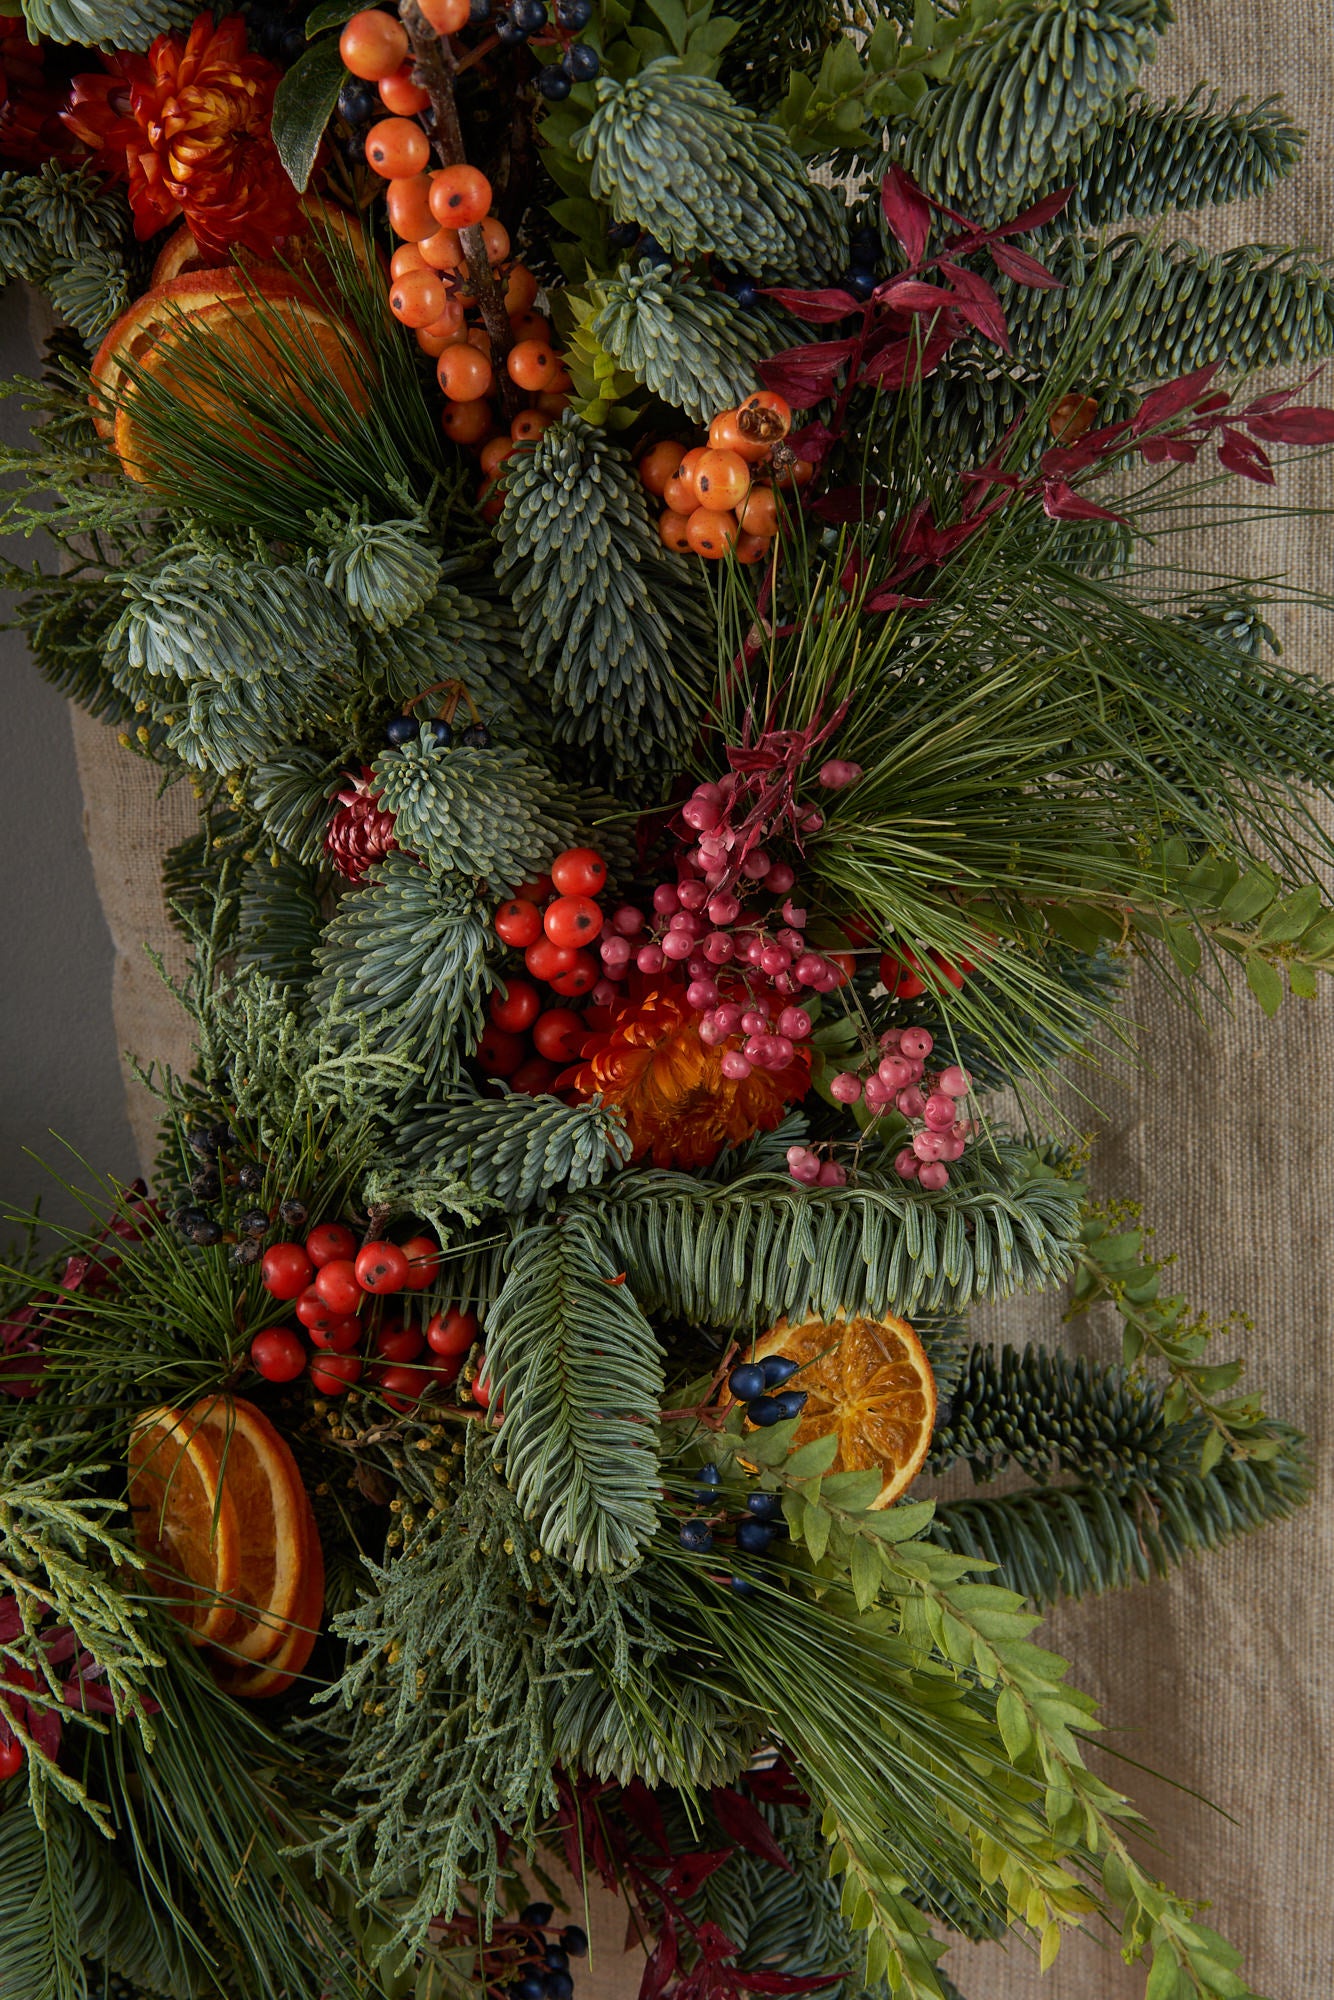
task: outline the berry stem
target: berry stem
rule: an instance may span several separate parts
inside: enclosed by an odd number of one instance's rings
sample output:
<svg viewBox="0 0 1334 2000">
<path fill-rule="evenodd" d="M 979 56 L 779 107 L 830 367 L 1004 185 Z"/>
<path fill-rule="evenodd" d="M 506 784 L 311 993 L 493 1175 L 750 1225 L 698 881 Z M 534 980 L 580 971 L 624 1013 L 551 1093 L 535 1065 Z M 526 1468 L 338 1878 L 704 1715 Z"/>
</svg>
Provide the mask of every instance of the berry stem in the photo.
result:
<svg viewBox="0 0 1334 2000">
<path fill-rule="evenodd" d="M 433 32 L 413 0 L 400 0 L 400 15 L 412 49 L 415 80 L 429 93 L 434 114 L 433 147 L 442 167 L 468 164 L 454 90 L 456 66 L 450 39 Z M 460 240 L 467 257 L 471 285 L 491 345 L 497 393 L 506 421 L 511 420 L 521 407 L 520 392 L 503 365 L 514 339 L 502 294 L 490 269 L 482 228 L 476 224 L 460 229 Z"/>
</svg>

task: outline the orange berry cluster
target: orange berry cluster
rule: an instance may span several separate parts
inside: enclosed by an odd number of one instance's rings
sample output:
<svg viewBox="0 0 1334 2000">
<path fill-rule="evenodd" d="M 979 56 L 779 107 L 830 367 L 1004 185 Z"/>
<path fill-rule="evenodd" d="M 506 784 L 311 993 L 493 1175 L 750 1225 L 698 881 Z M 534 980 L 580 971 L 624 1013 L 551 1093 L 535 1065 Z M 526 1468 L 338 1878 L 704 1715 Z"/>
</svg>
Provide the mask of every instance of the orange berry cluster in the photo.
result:
<svg viewBox="0 0 1334 2000">
<path fill-rule="evenodd" d="M 710 560 L 719 560 L 730 550 L 738 561 L 749 565 L 763 560 L 780 525 L 778 490 L 806 484 L 815 467 L 795 454 L 784 443 L 791 426 L 791 409 L 784 398 L 771 391 L 757 391 L 735 408 L 718 413 L 710 423 L 707 445 L 689 448 L 678 440 L 662 440 L 642 455 L 638 469 L 645 488 L 665 505 L 658 524 L 661 542 L 678 553 L 692 552 Z"/>
</svg>

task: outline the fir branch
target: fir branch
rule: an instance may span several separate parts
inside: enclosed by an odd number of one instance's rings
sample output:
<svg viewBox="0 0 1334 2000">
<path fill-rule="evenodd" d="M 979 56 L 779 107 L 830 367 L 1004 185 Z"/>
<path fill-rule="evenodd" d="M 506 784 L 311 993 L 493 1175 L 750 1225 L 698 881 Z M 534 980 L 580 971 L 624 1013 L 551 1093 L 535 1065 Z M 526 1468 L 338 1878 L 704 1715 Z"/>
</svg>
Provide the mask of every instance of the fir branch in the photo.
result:
<svg viewBox="0 0 1334 2000">
<path fill-rule="evenodd" d="M 329 525 L 328 555 L 323 582 L 340 598 L 353 620 L 382 633 L 416 616 L 430 600 L 442 581 L 442 560 L 437 550 L 429 545 L 428 524 L 421 518 L 373 523 L 357 520 Z"/>
<path fill-rule="evenodd" d="M 23 0 L 23 12 L 35 35 L 43 35 L 56 42 L 145 51 L 159 34 L 188 30 L 194 17 L 192 4 L 183 4 L 183 0 Z"/>
<path fill-rule="evenodd" d="M 589 331 L 611 358 L 666 403 L 705 424 L 719 411 L 735 405 L 754 388 L 758 360 L 771 350 L 760 330 L 726 293 L 709 288 L 691 274 L 657 266 L 646 260 L 635 271 L 624 270 L 590 289 Z"/>
<path fill-rule="evenodd" d="M 311 868 L 325 860 L 324 837 L 330 814 L 330 802 L 347 768 L 341 758 L 331 760 L 317 749 L 295 746 L 245 769 L 228 786 L 237 804 L 256 814 L 274 849 L 284 851 L 297 863 Z"/>
<path fill-rule="evenodd" d="M 575 141 L 576 156 L 592 166 L 592 195 L 610 202 L 616 221 L 635 221 L 680 259 L 710 251 L 766 283 L 817 282 L 846 267 L 848 252 L 847 226 L 841 203 L 813 183 L 781 132 L 732 98 L 720 83 L 682 68 L 675 57 L 661 57 L 621 83 L 604 73 L 596 84 L 598 109 Z"/>
<path fill-rule="evenodd" d="M 73 1874 L 68 1848 L 58 1828 L 42 1824 L 28 1799 L 9 1802 L 0 1814 L 0 1992 L 27 2000 L 87 2000 L 87 1984 L 80 1961 Z"/>
<path fill-rule="evenodd" d="M 390 854 L 361 887 L 344 897 L 317 954 L 317 975 L 310 995 L 336 1043 L 353 1048 L 360 1034 L 376 1049 L 418 1065 L 420 1089 L 427 1094 L 455 1076 L 462 1056 L 474 1048 L 483 1028 L 486 996 L 496 983 L 495 958 L 498 949 L 487 906 L 463 877 L 435 877 L 407 855 Z"/>
<path fill-rule="evenodd" d="M 134 671 L 176 680 L 211 679 L 223 684 L 289 675 L 312 693 L 325 670 L 344 680 L 355 665 L 351 637 L 338 599 L 328 587 L 298 567 L 253 560 L 239 560 L 212 549 L 172 559 L 147 575 L 137 571 L 119 579 L 127 607 L 107 643 Z"/>
<path fill-rule="evenodd" d="M 1006 1147 L 991 1164 L 978 1162 L 974 1184 L 929 1197 L 864 1170 L 860 1185 L 816 1192 L 795 1189 L 778 1175 L 749 1173 L 721 1186 L 672 1172 L 623 1172 L 596 1195 L 574 1197 L 569 1209 L 587 1213 L 646 1309 L 666 1311 L 701 1324 L 749 1328 L 785 1315 L 958 1310 L 973 1301 L 1051 1282 L 1069 1272 L 1077 1249 L 1078 1188 L 1048 1171 L 1032 1155 Z"/>
<path fill-rule="evenodd" d="M 713 653 L 712 633 L 693 578 L 665 554 L 648 517 L 643 490 L 627 457 L 589 427 L 569 419 L 551 427 L 509 475 L 500 532 L 504 555 L 500 574 L 508 580 L 533 668 L 550 671 L 556 740 L 596 746 L 618 783 L 645 782 L 645 768 L 654 776 L 677 763 L 698 722 L 703 678 L 696 661 Z"/>
<path fill-rule="evenodd" d="M 628 1161 L 631 1145 L 619 1115 L 596 1100 L 571 1106 L 549 1096 L 535 1098 L 506 1093 L 495 1099 L 458 1092 L 443 1104 L 425 1106 L 395 1132 L 393 1141 L 395 1166 L 403 1170 L 456 1175 L 511 1213 L 524 1211 L 556 1193 L 574 1193 L 598 1183 Z"/>
<path fill-rule="evenodd" d="M 277 985 L 302 990 L 311 980 L 325 916 L 323 902 L 310 870 L 282 855 L 253 863 L 242 876 L 237 909 L 237 964 L 261 973 Z"/>
<path fill-rule="evenodd" d="M 578 825 L 570 810 L 569 791 L 521 749 L 455 747 L 438 745 L 425 724 L 416 741 L 383 753 L 374 765 L 381 809 L 394 814 L 397 841 L 424 859 L 433 871 L 485 878 L 493 895 L 503 898 L 542 871 L 562 849 L 572 844 Z"/>
<path fill-rule="evenodd" d="M 487 1314 L 487 1353 L 490 1378 L 503 1399 L 504 1419 L 496 1448 L 521 1509 L 542 1545 L 576 1567 L 618 1573 L 634 1567 L 656 1526 L 657 1459 L 653 1433 L 663 1380 L 660 1349 L 635 1297 L 582 1218 L 523 1233 L 507 1253 L 505 1284 Z"/>
</svg>

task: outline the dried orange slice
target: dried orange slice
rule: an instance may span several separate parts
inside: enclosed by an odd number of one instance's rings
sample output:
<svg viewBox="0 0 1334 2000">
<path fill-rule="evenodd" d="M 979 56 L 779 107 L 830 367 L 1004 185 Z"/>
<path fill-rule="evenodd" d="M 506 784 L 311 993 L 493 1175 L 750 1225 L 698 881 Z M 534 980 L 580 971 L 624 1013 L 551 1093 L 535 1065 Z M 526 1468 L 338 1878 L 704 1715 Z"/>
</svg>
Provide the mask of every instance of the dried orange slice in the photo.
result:
<svg viewBox="0 0 1334 2000">
<path fill-rule="evenodd" d="M 200 1645 L 226 1637 L 236 1620 L 232 1602 L 240 1572 L 240 1546 L 235 1505 L 222 1483 L 220 1460 L 212 1439 L 178 1409 L 165 1406 L 142 1413 L 133 1426 L 129 1452 L 129 1499 L 136 1542 L 149 1558 L 148 1576 L 169 1602 L 171 1613 L 185 1626 L 191 1642 Z"/>
<path fill-rule="evenodd" d="M 214 1649 L 211 1655 L 211 1672 L 224 1692 L 246 1699 L 273 1698 L 285 1692 L 304 1669 L 319 1633 L 324 1607 L 324 1575 L 320 1546 L 317 1539 L 313 1544 L 315 1559 L 307 1569 L 302 1596 L 278 1649 L 265 1661 L 255 1664 L 233 1659 L 228 1650 Z"/>
<path fill-rule="evenodd" d="M 929 1447 L 937 1405 L 934 1377 L 922 1345 L 910 1324 L 895 1316 L 839 1315 L 828 1322 L 815 1316 L 793 1324 L 780 1320 L 755 1346 L 756 1359 L 782 1354 L 800 1364 L 790 1386 L 808 1393 L 795 1438 L 799 1445 L 834 1432 L 839 1446 L 831 1471 L 879 1470 L 885 1483 L 872 1507 L 883 1508 L 900 1495 L 917 1475 Z"/>
<path fill-rule="evenodd" d="M 195 1402 L 186 1419 L 207 1437 L 219 1458 L 223 1488 L 236 1514 L 239 1544 L 239 1573 L 235 1588 L 237 1623 L 226 1637 L 226 1654 L 237 1662 L 266 1660 L 283 1646 L 308 1597 L 311 1569 L 318 1571 L 322 1588 L 322 1559 L 313 1510 L 291 1449 L 260 1410 L 243 1399 L 217 1396 Z"/>
<path fill-rule="evenodd" d="M 378 253 L 367 245 L 361 219 L 340 206 L 309 193 L 300 200 L 304 213 L 318 226 L 343 238 L 371 276 L 382 275 L 372 265 Z M 182 223 L 167 238 L 152 268 L 151 285 L 155 288 L 185 273 L 192 273 L 204 268 L 202 257 L 188 223 Z M 322 278 L 329 276 L 317 238 L 308 233 L 280 240 L 277 250 L 290 261 L 308 266 Z"/>
<path fill-rule="evenodd" d="M 133 303 L 107 330 L 92 364 L 91 379 L 95 393 L 90 399 L 95 428 L 105 440 L 113 435 L 115 409 L 125 385 L 125 364 L 141 365 L 164 334 L 183 317 L 222 301 L 244 299 L 249 284 L 270 292 L 296 296 L 301 288 L 281 268 L 260 266 L 245 277 L 235 270 L 186 271 L 154 286 Z"/>
</svg>

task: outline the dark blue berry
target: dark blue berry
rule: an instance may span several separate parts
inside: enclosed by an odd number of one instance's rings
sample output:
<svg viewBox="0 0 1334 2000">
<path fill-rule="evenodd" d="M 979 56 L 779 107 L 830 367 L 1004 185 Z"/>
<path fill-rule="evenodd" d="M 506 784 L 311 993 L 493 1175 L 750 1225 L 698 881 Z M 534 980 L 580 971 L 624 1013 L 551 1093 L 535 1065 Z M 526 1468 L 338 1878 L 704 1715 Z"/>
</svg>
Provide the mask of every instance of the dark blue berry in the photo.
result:
<svg viewBox="0 0 1334 2000">
<path fill-rule="evenodd" d="M 355 127 L 369 122 L 380 110 L 380 101 L 374 85 L 359 79 L 349 79 L 340 92 L 337 101 L 337 109 L 339 114 L 349 126 Z"/>
<path fill-rule="evenodd" d="M 221 1150 L 235 1147 L 239 1143 L 238 1134 L 224 1121 L 214 1125 L 210 1129 L 210 1135 L 217 1147 Z"/>
<path fill-rule="evenodd" d="M 507 2000 L 528 2000 L 528 1996 L 525 1990 L 526 1982 L 521 1980 L 510 1983 L 506 1989 Z"/>
<path fill-rule="evenodd" d="M 848 272 L 845 281 L 847 289 L 856 297 L 861 300 L 869 299 L 878 282 L 876 271 L 862 267 L 857 267 Z"/>
<path fill-rule="evenodd" d="M 585 27 L 592 18 L 593 8 L 592 0 L 556 0 L 554 12 L 557 25 L 565 30 L 577 32 Z"/>
<path fill-rule="evenodd" d="M 211 1160 L 215 1158 L 219 1149 L 217 1141 L 211 1129 L 197 1129 L 189 1133 L 187 1142 L 191 1151 L 202 1159 Z"/>
<path fill-rule="evenodd" d="M 262 1254 L 262 1243 L 255 1239 L 247 1239 L 233 1244 L 230 1248 L 229 1254 L 232 1264 L 242 1267 L 246 1267 L 259 1262 Z"/>
<path fill-rule="evenodd" d="M 517 24 L 508 10 L 502 12 L 496 17 L 495 30 L 498 40 L 504 45 L 516 45 L 526 40 L 526 31 Z"/>
<path fill-rule="evenodd" d="M 511 13 L 515 23 L 526 35 L 532 35 L 547 25 L 547 9 L 544 0 L 512 0 Z"/>
<path fill-rule="evenodd" d="M 284 29 L 279 36 L 277 52 L 280 59 L 290 64 L 294 62 L 304 53 L 306 45 L 305 29 L 301 22 L 297 21 Z"/>
<path fill-rule="evenodd" d="M 765 1522 L 775 1519 L 781 1512 L 781 1500 L 778 1494 L 767 1492 L 756 1492 L 749 1495 L 746 1502 L 747 1511 L 757 1520 Z"/>
<path fill-rule="evenodd" d="M 737 1527 L 735 1537 L 737 1548 L 746 1554 L 763 1554 L 773 1539 L 773 1529 L 765 1522 L 748 1519 L 740 1522 Z"/>
<path fill-rule="evenodd" d="M 547 1902 L 535 1901 L 522 1908 L 519 1918 L 521 1924 L 540 1928 L 549 1924 L 554 1913 L 554 1906 Z M 523 1971 L 538 1970 L 535 1965 L 524 1965 Z"/>
<path fill-rule="evenodd" d="M 569 1967 L 569 1956 L 563 1947 L 557 1944 L 547 1946 L 545 1954 L 545 1961 L 548 1968 L 554 1971 L 567 1971 Z"/>
<path fill-rule="evenodd" d="M 652 235 L 645 235 L 639 247 L 641 256 L 656 265 L 666 265 L 671 263 L 670 255 Z"/>
<path fill-rule="evenodd" d="M 733 1396 L 739 1401 L 750 1401 L 757 1397 L 762 1396 L 769 1385 L 762 1366 L 755 1364 L 743 1364 L 732 1371 L 729 1377 L 728 1386 Z"/>
<path fill-rule="evenodd" d="M 191 1177 L 190 1186 L 192 1194 L 204 1200 L 212 1199 L 219 1193 L 221 1184 L 219 1172 L 215 1167 L 205 1166 L 196 1171 Z"/>
<path fill-rule="evenodd" d="M 562 100 L 569 95 L 573 86 L 571 79 L 561 67 L 547 67 L 540 72 L 537 79 L 537 89 L 543 97 L 553 102 Z"/>
<path fill-rule="evenodd" d="M 568 1971 L 558 1971 L 550 1972 L 546 1984 L 546 1990 L 551 2000 L 573 2000 L 574 1982 Z"/>
<path fill-rule="evenodd" d="M 214 1219 L 206 1217 L 204 1219 L 191 1225 L 187 1232 L 191 1242 L 200 1247 L 207 1247 L 222 1241 L 223 1231 L 221 1225 Z"/>
<path fill-rule="evenodd" d="M 460 734 L 459 741 L 462 747 L 484 749 L 490 745 L 490 733 L 485 725 L 479 722 L 468 725 Z"/>
<path fill-rule="evenodd" d="M 758 289 L 751 279 L 742 279 L 734 287 L 732 295 L 738 304 L 744 309 L 748 310 L 756 305 L 759 294 Z"/>
<path fill-rule="evenodd" d="M 538 1970 L 529 1971 L 511 1990 L 517 2000 L 546 2000 L 547 1984 L 545 1974 Z"/>
<path fill-rule="evenodd" d="M 803 1390 L 785 1390 L 771 1400 L 779 1410 L 781 1419 L 785 1420 L 798 1416 L 801 1412 L 808 1398 L 808 1392 Z"/>
<path fill-rule="evenodd" d="M 335 147 L 342 159 L 350 168 L 365 163 L 365 140 L 363 134 L 357 130 L 335 136 Z"/>
<path fill-rule="evenodd" d="M 611 248 L 624 249 L 632 247 L 638 240 L 640 233 L 639 225 L 632 221 L 614 223 L 607 232 L 607 239 Z"/>
<path fill-rule="evenodd" d="M 746 1413 L 750 1421 L 758 1427 L 769 1427 L 783 1420 L 784 1412 L 775 1398 L 761 1397 L 747 1402 Z"/>
<path fill-rule="evenodd" d="M 563 60 L 563 68 L 575 83 L 591 80 L 598 75 L 600 68 L 600 58 L 596 51 L 587 45 L 573 42 L 566 51 Z"/>
<path fill-rule="evenodd" d="M 708 1523 L 701 1519 L 692 1519 L 682 1524 L 680 1531 L 680 1541 L 683 1547 L 697 1553 L 704 1553 L 711 1549 L 713 1540 L 712 1531 Z"/>
<path fill-rule="evenodd" d="M 211 1220 L 206 1210 L 191 1206 L 180 1210 L 176 1218 L 178 1226 L 185 1234 L 190 1235 L 196 1227 L 201 1227 Z"/>
<path fill-rule="evenodd" d="M 432 740 L 437 747 L 448 747 L 452 739 L 452 731 L 448 722 L 442 717 L 430 718 L 429 727 Z"/>
<path fill-rule="evenodd" d="M 246 1163 L 238 1169 L 237 1182 L 240 1188 L 247 1191 L 256 1191 L 263 1187 L 263 1170 L 255 1163 Z"/>
<path fill-rule="evenodd" d="M 722 1482 L 722 1476 L 719 1467 L 715 1464 L 706 1464 L 699 1472 L 697 1476 L 701 1485 L 707 1487 L 718 1487 Z"/>
<path fill-rule="evenodd" d="M 775 1354 L 765 1358 L 761 1364 L 764 1375 L 765 1388 L 770 1389 L 781 1386 L 790 1380 L 797 1371 L 798 1363 L 789 1357 Z"/>
<path fill-rule="evenodd" d="M 571 1957 L 581 1957 L 588 1954 L 588 1938 L 586 1932 L 578 1925 L 568 1925 L 560 1932 L 560 1942 Z"/>
<path fill-rule="evenodd" d="M 755 1585 L 749 1578 L 739 1575 L 733 1575 L 729 1580 L 731 1590 L 738 1596 L 747 1597 L 755 1595 Z"/>
<path fill-rule="evenodd" d="M 492 9 L 491 0 L 471 0 L 470 9 L 470 22 L 474 25 L 479 25 L 487 21 L 490 17 Z"/>
<path fill-rule="evenodd" d="M 880 253 L 880 243 L 874 228 L 862 227 L 851 232 L 850 245 L 854 260 L 859 264 L 874 265 Z"/>
<path fill-rule="evenodd" d="M 419 732 L 419 725 L 415 717 L 408 715 L 398 715 L 391 718 L 385 729 L 385 739 L 392 747 L 399 747 L 416 740 Z"/>
</svg>

